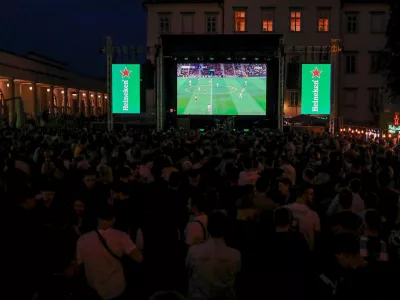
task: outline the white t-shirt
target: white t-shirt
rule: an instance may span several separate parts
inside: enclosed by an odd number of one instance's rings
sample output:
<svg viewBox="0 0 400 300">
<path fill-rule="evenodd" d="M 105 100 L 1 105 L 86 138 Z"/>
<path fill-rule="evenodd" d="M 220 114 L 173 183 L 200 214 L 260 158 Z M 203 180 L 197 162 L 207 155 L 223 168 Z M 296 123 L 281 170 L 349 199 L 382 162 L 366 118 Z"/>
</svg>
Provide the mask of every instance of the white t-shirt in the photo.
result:
<svg viewBox="0 0 400 300">
<path fill-rule="evenodd" d="M 109 253 L 103 245 L 95 231 L 91 231 L 81 236 L 78 241 L 76 255 L 78 264 L 84 263 L 85 272 L 88 283 L 99 295 L 103 299 L 112 299 L 118 297 L 124 292 L 126 285 L 123 268 L 120 262 Z M 112 252 L 116 255 L 120 257 L 124 255 L 129 255 L 136 249 L 136 245 L 132 242 L 129 236 L 124 232 L 110 228 L 106 230 L 99 230 L 100 234 L 103 236 Z"/>
<path fill-rule="evenodd" d="M 295 202 L 286 206 L 286 207 L 292 211 L 294 218 L 298 220 L 299 224 L 299 230 L 305 237 L 311 248 L 313 248 L 313 244 L 315 232 L 320 232 L 320 220 L 318 214 L 312 210 L 306 205 Z"/>
</svg>

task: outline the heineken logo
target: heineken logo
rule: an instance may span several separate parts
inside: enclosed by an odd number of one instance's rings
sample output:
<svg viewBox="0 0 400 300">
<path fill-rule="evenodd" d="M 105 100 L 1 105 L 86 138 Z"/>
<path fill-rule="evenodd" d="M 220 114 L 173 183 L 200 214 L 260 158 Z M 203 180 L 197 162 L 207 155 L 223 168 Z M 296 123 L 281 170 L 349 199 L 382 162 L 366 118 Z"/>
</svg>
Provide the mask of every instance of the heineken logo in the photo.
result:
<svg viewBox="0 0 400 300">
<path fill-rule="evenodd" d="M 124 78 L 130 78 L 130 73 L 133 72 L 129 70 L 125 67 L 124 69 L 120 71 L 122 75 L 123 89 L 123 105 L 122 110 L 125 111 L 129 111 L 129 81 L 126 79 Z"/>
<path fill-rule="evenodd" d="M 313 97 L 313 101 L 312 112 L 317 112 L 320 110 L 318 109 L 319 103 L 319 80 L 321 77 L 321 75 L 322 71 L 317 69 L 319 68 L 317 66 L 315 69 L 310 71 L 312 73 L 313 91 L 312 89 Z M 314 79 L 314 78 L 318 78 L 319 79 Z"/>
</svg>

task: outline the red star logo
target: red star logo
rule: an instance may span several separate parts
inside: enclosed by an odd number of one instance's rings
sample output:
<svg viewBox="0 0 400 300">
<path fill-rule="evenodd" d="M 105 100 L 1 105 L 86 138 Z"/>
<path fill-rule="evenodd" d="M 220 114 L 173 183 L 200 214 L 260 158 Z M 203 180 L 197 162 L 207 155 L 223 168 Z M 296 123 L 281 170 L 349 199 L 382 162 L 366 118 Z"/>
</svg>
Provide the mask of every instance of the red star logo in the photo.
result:
<svg viewBox="0 0 400 300">
<path fill-rule="evenodd" d="M 119 71 L 122 73 L 122 78 L 126 77 L 130 78 L 130 73 L 133 71 L 129 71 L 125 66 L 124 70 Z"/>
<path fill-rule="evenodd" d="M 320 74 L 323 72 L 320 70 L 319 71 L 317 66 L 315 69 L 310 71 L 312 74 L 312 78 L 318 77 L 319 78 L 320 78 Z"/>
</svg>

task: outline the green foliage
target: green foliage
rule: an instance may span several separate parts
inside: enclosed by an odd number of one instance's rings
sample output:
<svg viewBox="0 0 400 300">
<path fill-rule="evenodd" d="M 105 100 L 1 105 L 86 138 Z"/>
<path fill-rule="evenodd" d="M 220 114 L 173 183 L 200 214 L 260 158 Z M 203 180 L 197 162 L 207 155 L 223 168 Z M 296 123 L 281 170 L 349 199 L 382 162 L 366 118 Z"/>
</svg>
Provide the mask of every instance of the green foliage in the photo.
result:
<svg viewBox="0 0 400 300">
<path fill-rule="evenodd" d="M 387 83 L 387 87 L 389 91 L 392 96 L 400 96 L 400 1 L 392 1 L 391 6 L 390 12 L 390 16 L 386 32 L 387 41 L 384 53 L 385 69 L 384 73 L 386 77 Z"/>
</svg>

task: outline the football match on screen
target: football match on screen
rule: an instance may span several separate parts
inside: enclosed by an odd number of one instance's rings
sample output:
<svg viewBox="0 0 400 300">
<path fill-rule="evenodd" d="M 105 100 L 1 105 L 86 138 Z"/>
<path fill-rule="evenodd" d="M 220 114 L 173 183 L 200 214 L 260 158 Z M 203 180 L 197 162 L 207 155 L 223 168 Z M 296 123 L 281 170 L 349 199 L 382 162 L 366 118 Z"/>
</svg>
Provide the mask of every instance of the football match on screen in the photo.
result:
<svg viewBox="0 0 400 300">
<path fill-rule="evenodd" d="M 267 64 L 207 63 L 188 63 L 177 65 L 177 111 L 178 115 L 266 115 L 267 68 Z"/>
</svg>

